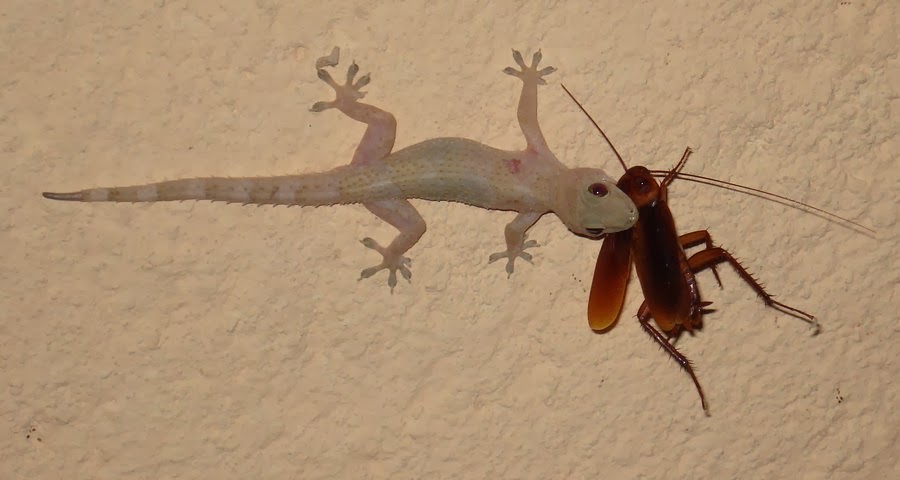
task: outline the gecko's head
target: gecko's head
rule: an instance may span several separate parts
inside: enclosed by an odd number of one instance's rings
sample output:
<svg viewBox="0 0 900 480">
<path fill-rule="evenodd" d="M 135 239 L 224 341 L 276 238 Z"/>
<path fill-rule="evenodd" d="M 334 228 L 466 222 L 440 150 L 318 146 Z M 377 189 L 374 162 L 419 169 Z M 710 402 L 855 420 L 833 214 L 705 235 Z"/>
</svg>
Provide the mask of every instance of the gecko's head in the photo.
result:
<svg viewBox="0 0 900 480">
<path fill-rule="evenodd" d="M 635 224 L 638 218 L 638 210 L 630 198 L 616 186 L 616 182 L 600 169 L 586 168 L 575 168 L 567 172 L 567 177 L 560 185 L 561 210 L 555 212 L 573 233 L 591 238 L 599 238 L 609 233 L 613 233 L 629 229 Z"/>
</svg>

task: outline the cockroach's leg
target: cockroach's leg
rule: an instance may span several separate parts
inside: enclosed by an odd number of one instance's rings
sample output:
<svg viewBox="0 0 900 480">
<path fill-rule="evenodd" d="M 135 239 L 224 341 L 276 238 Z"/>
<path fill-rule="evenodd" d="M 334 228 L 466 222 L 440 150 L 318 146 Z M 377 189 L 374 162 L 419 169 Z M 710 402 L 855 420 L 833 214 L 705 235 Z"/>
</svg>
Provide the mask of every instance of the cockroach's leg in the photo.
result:
<svg viewBox="0 0 900 480">
<path fill-rule="evenodd" d="M 689 374 L 695 385 L 701 400 L 702 407 L 705 413 L 709 416 L 709 411 L 703 390 L 693 370 L 691 362 L 669 342 L 665 335 L 656 329 L 650 322 L 651 317 L 649 309 L 645 300 L 640 307 L 637 315 L 642 329 L 655 341 Z"/>
<path fill-rule="evenodd" d="M 710 268 L 720 263 L 729 263 L 743 280 L 754 290 L 767 306 L 774 308 L 784 313 L 804 321 L 811 325 L 814 329 L 813 335 L 817 335 L 820 331 L 820 326 L 816 318 L 812 315 L 796 308 L 777 301 L 764 288 L 729 252 L 719 247 L 705 249 L 692 255 L 688 260 L 690 268 L 695 273 L 706 268 Z"/>
<path fill-rule="evenodd" d="M 680 235 L 679 240 L 682 247 L 685 250 L 705 243 L 706 249 L 715 248 L 708 230 L 699 230 Z M 711 270 L 720 288 L 724 288 L 717 270 L 713 264 L 708 267 Z"/>
<path fill-rule="evenodd" d="M 676 177 L 685 164 L 690 155 L 694 152 L 688 145 L 685 150 L 680 160 L 667 174 L 660 183 L 660 188 L 661 192 L 660 199 L 667 202 L 667 187 Z"/>
</svg>

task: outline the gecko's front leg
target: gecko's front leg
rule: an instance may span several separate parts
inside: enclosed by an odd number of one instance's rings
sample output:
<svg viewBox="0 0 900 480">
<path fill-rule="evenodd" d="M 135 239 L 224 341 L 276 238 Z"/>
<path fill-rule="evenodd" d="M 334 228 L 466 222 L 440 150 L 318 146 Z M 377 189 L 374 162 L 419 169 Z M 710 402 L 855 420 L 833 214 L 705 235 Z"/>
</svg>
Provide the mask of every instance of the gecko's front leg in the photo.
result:
<svg viewBox="0 0 900 480">
<path fill-rule="evenodd" d="M 514 271 L 514 265 L 516 258 L 521 258 L 531 264 L 532 257 L 525 249 L 538 246 L 538 243 L 534 240 L 525 241 L 526 235 L 526 231 L 544 214 L 540 213 L 527 212 L 518 214 L 514 220 L 507 225 L 504 232 L 507 245 L 507 251 L 491 254 L 489 258 L 489 264 L 503 258 L 507 259 L 506 271 L 509 277 Z"/>
<path fill-rule="evenodd" d="M 367 74 L 353 82 L 360 68 L 354 63 L 349 66 L 344 85 L 337 84 L 323 67 L 337 66 L 340 50 L 336 47 L 329 56 L 318 59 L 316 63 L 318 77 L 335 90 L 336 98 L 332 101 L 315 103 L 310 109 L 317 113 L 334 107 L 351 118 L 368 125 L 353 157 L 350 166 L 368 166 L 382 161 L 391 153 L 396 135 L 396 121 L 392 114 L 371 105 L 358 102 L 366 93 L 359 91 L 371 80 Z M 411 279 L 410 259 L 403 255 L 425 234 L 426 226 L 424 220 L 410 202 L 398 191 L 395 197 L 361 202 L 369 211 L 393 226 L 400 232 L 386 248 L 367 236 L 360 242 L 365 246 L 379 252 L 383 258 L 380 264 L 362 270 L 360 279 L 367 278 L 382 270 L 389 270 L 388 284 L 392 292 L 397 283 L 397 270 L 407 280 Z"/>
<path fill-rule="evenodd" d="M 532 55 L 532 62 L 530 66 L 526 65 L 520 52 L 513 49 L 513 58 L 519 68 L 507 67 L 502 71 L 507 74 L 519 78 L 523 83 L 522 90 L 517 111 L 517 118 L 526 140 L 529 150 L 556 160 L 547 145 L 539 125 L 537 111 L 537 86 L 547 84 L 543 77 L 552 73 L 556 70 L 553 66 L 549 66 L 539 70 L 537 68 L 542 58 L 540 49 Z"/>
</svg>

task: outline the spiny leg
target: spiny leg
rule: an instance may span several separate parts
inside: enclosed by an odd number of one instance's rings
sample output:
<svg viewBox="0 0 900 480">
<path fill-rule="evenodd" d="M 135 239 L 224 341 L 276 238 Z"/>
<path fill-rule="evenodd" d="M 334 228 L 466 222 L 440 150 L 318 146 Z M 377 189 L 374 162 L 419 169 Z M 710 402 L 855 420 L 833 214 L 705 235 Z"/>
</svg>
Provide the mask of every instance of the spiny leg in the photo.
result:
<svg viewBox="0 0 900 480">
<path fill-rule="evenodd" d="M 697 272 L 721 263 L 729 263 L 743 280 L 753 289 L 766 305 L 787 314 L 804 321 L 812 326 L 814 330 L 813 335 L 820 333 L 821 328 L 816 318 L 812 315 L 796 308 L 777 301 L 764 288 L 728 251 L 719 247 L 705 249 L 693 255 L 687 260 L 692 271 Z"/>
<path fill-rule="evenodd" d="M 683 153 L 683 155 L 673 168 L 669 170 L 669 171 L 660 183 L 660 199 L 667 202 L 667 188 L 672 183 L 686 163 L 693 151 L 689 145 Z"/>
<path fill-rule="evenodd" d="M 517 111 L 517 118 L 527 142 L 528 148 L 536 152 L 544 154 L 550 154 L 549 149 L 543 136 L 539 125 L 537 111 L 537 86 L 547 84 L 543 77 L 557 70 L 551 66 L 538 70 L 536 69 L 542 58 L 540 50 L 533 54 L 531 66 L 526 66 L 520 51 L 513 50 L 513 57 L 519 69 L 508 67 L 504 69 L 504 73 L 514 76 L 522 80 L 523 84 Z"/>
<path fill-rule="evenodd" d="M 685 250 L 705 243 L 706 249 L 714 248 L 715 246 L 712 241 L 711 236 L 707 230 L 698 230 L 681 235 L 679 239 L 681 246 Z M 709 266 L 721 290 L 723 286 L 717 270 L 714 265 Z"/>
<path fill-rule="evenodd" d="M 526 236 L 526 232 L 542 215 L 542 213 L 526 212 L 518 214 L 505 228 L 505 235 L 507 246 L 507 251 L 495 253 L 489 256 L 489 264 L 503 258 L 507 259 L 506 271 L 509 277 L 514 271 L 514 263 L 516 258 L 521 258 L 531 264 L 532 256 L 523 250 L 533 247 L 537 247 L 538 243 L 534 240 L 525 241 Z"/>
<path fill-rule="evenodd" d="M 703 390 L 693 370 L 691 362 L 673 345 L 668 341 L 667 336 L 663 334 L 650 324 L 651 315 L 646 301 L 644 301 L 638 311 L 638 318 L 642 329 L 668 353 L 689 375 L 694 383 L 700 397 L 702 408 L 708 417 L 709 411 Z"/>
</svg>

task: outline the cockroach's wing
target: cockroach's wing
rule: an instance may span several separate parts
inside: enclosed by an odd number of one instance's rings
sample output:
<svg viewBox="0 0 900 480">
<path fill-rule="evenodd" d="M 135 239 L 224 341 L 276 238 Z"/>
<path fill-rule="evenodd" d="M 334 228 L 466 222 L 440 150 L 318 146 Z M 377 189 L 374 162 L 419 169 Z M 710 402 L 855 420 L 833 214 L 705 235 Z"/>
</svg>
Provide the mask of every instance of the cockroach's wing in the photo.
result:
<svg viewBox="0 0 900 480">
<path fill-rule="evenodd" d="M 604 239 L 596 264 L 588 304 L 588 319 L 590 327 L 596 331 L 607 329 L 615 322 L 621 310 L 624 300 L 625 292 L 631 269 L 631 229 L 621 232 L 610 234 Z"/>
</svg>

